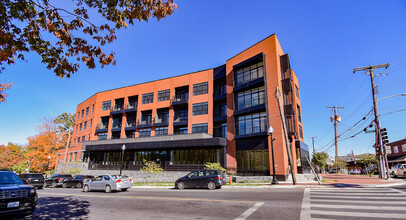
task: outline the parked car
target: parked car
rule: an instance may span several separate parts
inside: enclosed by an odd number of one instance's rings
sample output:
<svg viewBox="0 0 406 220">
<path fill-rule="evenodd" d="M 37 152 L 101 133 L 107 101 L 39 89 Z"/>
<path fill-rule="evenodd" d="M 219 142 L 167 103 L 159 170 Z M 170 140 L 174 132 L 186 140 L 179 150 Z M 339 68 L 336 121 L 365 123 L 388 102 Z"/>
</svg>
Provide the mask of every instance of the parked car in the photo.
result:
<svg viewBox="0 0 406 220">
<path fill-rule="evenodd" d="M 77 176 L 73 176 L 73 178 L 69 179 L 64 179 L 62 182 L 62 187 L 64 188 L 71 187 L 82 188 L 84 183 L 85 182 L 94 179 L 94 176 L 90 175 L 75 175 Z"/>
<path fill-rule="evenodd" d="M 371 173 L 375 174 L 379 174 L 379 170 L 378 167 L 372 166 L 371 167 L 367 167 L 364 169 L 363 169 L 362 173 L 365 174 L 373 174 Z"/>
<path fill-rule="evenodd" d="M 21 173 L 23 174 L 19 174 L 19 177 L 26 183 L 34 186 L 38 188 L 38 189 L 42 189 L 44 185 L 45 179 L 43 175 L 39 173 Z"/>
<path fill-rule="evenodd" d="M 54 188 L 59 187 L 57 186 L 62 186 L 63 181 L 64 179 L 68 179 L 72 178 L 72 175 L 68 174 L 54 174 L 50 176 L 50 177 L 45 180 L 45 185 L 43 186 L 47 187 L 50 186 Z"/>
<path fill-rule="evenodd" d="M 395 166 L 391 168 L 390 173 L 392 177 L 405 177 L 406 175 L 406 164 L 399 164 L 395 165 Z"/>
<path fill-rule="evenodd" d="M 114 190 L 118 190 L 125 191 L 133 186 L 133 182 L 132 178 L 129 177 L 124 175 L 101 175 L 90 181 L 84 183 L 84 184 L 83 188 L 84 192 L 95 191 L 104 191 L 107 193 L 109 193 Z"/>
<path fill-rule="evenodd" d="M 349 174 L 356 175 L 361 174 L 361 170 L 357 169 L 353 169 L 351 170 L 350 170 Z"/>
<path fill-rule="evenodd" d="M 206 187 L 211 190 L 221 188 L 222 185 L 225 185 L 225 180 L 224 176 L 222 172 L 217 170 L 198 170 L 190 173 L 185 176 L 178 179 L 175 183 L 175 188 L 181 189 L 188 188 L 199 188 Z"/>
<path fill-rule="evenodd" d="M 333 168 L 329 170 L 328 173 L 337 173 L 337 170 L 334 168 Z"/>
<path fill-rule="evenodd" d="M 34 211 L 37 204 L 38 196 L 35 187 L 30 185 L 26 185 L 14 172 L 8 171 L 0 171 L 0 217 L 9 215 L 14 214 L 22 214 L 29 215 Z"/>
</svg>

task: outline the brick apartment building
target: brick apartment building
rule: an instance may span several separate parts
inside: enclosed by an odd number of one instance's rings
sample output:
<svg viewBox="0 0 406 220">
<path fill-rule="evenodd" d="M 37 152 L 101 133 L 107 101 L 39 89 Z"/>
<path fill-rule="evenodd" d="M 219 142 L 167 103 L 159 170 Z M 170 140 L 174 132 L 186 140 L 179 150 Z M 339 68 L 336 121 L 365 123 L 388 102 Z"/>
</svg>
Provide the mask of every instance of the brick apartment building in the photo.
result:
<svg viewBox="0 0 406 220">
<path fill-rule="evenodd" d="M 405 164 L 406 162 L 406 138 L 404 139 L 389 143 L 386 145 L 388 162 L 389 163 L 389 167 L 392 167 L 397 164 Z"/>
<path fill-rule="evenodd" d="M 143 159 L 156 161 L 167 171 L 190 171 L 200 168 L 206 162 L 220 162 L 222 166 L 241 175 L 268 175 L 272 174 L 271 140 L 267 133 L 270 124 L 274 129 L 274 141 L 276 172 L 281 179 L 288 177 L 288 161 L 278 103 L 275 94 L 276 87 L 280 88 L 283 103 L 284 115 L 287 123 L 289 140 L 292 144 L 293 167 L 296 172 L 302 173 L 308 164 L 304 158 L 309 154 L 307 146 L 303 140 L 303 130 L 298 78 L 290 67 L 289 56 L 284 53 L 275 33 L 226 61 L 224 65 L 214 68 L 150 82 L 99 92 L 78 105 L 74 130 L 71 136 L 67 157 L 66 170 L 73 162 L 82 164 L 89 172 L 99 170 L 118 172 L 120 165 L 122 148 L 125 144 L 123 171 L 139 170 L 142 166 Z M 58 151 L 57 169 L 61 170 L 65 156 L 65 148 Z"/>
</svg>

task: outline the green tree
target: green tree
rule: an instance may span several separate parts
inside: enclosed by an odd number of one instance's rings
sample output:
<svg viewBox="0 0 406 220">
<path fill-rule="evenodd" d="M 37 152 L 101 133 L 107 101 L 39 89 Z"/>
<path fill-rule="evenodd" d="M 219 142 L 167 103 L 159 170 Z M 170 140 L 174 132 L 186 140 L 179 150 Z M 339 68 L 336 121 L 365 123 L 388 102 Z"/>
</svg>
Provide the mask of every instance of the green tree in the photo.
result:
<svg viewBox="0 0 406 220">
<path fill-rule="evenodd" d="M 224 172 L 227 170 L 221 166 L 220 163 L 216 162 L 218 163 L 206 162 L 205 165 L 205 169 L 218 170 Z"/>
<path fill-rule="evenodd" d="M 67 113 L 65 112 L 55 118 L 53 121 L 56 125 L 59 132 L 64 132 L 74 127 L 75 121 L 75 114 Z"/>
<path fill-rule="evenodd" d="M 314 154 L 312 159 L 312 163 L 320 167 L 324 170 L 326 165 L 326 162 L 328 158 L 328 154 L 325 152 L 317 152 L 315 153 Z"/>
<path fill-rule="evenodd" d="M 364 168 L 371 167 L 375 164 L 377 163 L 377 159 L 376 155 L 367 153 L 365 153 L 358 156 L 357 161 L 358 162 L 364 165 Z M 369 174 L 369 170 L 367 169 L 366 168 L 367 174 Z"/>
<path fill-rule="evenodd" d="M 82 171 L 82 169 L 76 168 L 71 168 L 66 171 L 67 174 L 71 174 L 73 176 L 80 174 Z"/>
<path fill-rule="evenodd" d="M 16 59 L 25 61 L 25 54 L 31 51 L 39 55 L 42 62 L 60 78 L 68 77 L 77 72 L 81 62 L 91 69 L 96 68 L 96 63 L 100 64 L 102 68 L 106 65 L 115 65 L 114 52 L 106 53 L 102 50 L 103 46 L 116 40 L 116 31 L 134 24 L 134 21 L 145 22 L 154 17 L 158 20 L 170 15 L 174 12 L 176 5 L 173 0 L 78 0 L 66 1 L 32 0 L 2 0 L 0 6 L 0 66 L 3 71 L 6 65 L 14 64 Z M 0 84 L 0 88 L 6 88 L 4 84 Z M 4 97 L 1 89 L 0 90 L 0 97 Z"/>
</svg>

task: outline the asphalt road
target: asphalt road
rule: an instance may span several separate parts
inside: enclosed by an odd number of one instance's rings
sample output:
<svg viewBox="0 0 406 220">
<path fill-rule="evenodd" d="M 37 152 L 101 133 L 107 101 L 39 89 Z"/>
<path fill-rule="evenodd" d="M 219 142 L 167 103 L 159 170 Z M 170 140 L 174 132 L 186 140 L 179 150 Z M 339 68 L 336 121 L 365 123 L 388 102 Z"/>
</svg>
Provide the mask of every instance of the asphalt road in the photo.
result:
<svg viewBox="0 0 406 220">
<path fill-rule="evenodd" d="M 303 189 L 227 189 L 214 190 L 200 189 L 189 189 L 185 190 L 169 189 L 137 189 L 133 188 L 126 192 L 115 192 L 111 193 L 97 192 L 92 192 L 86 193 L 78 189 L 47 188 L 42 190 L 38 190 L 39 198 L 37 209 L 29 219 L 156 219 L 269 219 L 300 219 L 300 214 L 303 196 Z"/>
</svg>

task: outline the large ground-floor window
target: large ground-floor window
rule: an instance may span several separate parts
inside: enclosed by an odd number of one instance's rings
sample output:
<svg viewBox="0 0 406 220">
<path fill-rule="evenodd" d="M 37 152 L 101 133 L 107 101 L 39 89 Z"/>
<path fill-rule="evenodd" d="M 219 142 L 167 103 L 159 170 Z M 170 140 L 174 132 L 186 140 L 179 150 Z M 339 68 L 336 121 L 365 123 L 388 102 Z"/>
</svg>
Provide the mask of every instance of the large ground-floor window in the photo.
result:
<svg viewBox="0 0 406 220">
<path fill-rule="evenodd" d="M 220 162 L 220 149 L 195 149 L 191 150 L 171 150 L 170 153 L 170 164 L 203 164 L 207 162 Z"/>
<path fill-rule="evenodd" d="M 259 150 L 237 150 L 237 172 L 240 170 L 245 170 L 264 171 L 268 171 L 270 170 L 269 159 L 269 154 L 268 149 L 261 149 Z"/>
</svg>

